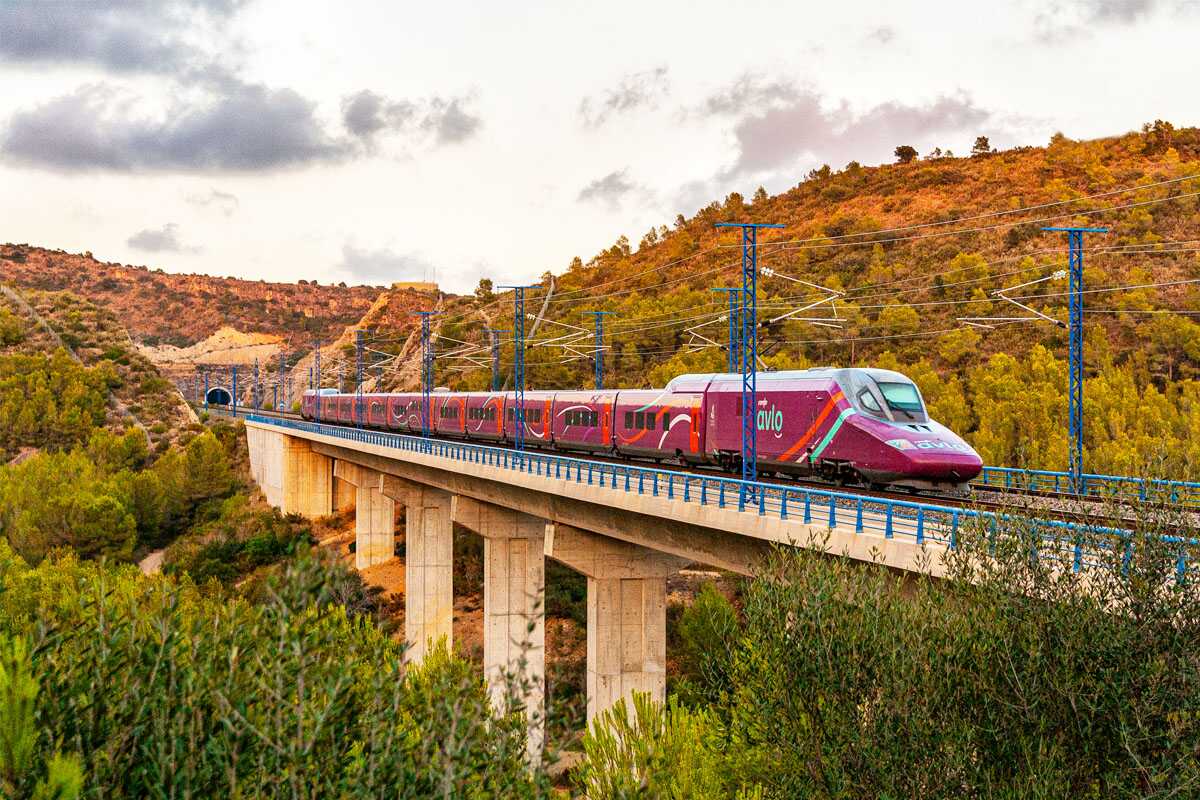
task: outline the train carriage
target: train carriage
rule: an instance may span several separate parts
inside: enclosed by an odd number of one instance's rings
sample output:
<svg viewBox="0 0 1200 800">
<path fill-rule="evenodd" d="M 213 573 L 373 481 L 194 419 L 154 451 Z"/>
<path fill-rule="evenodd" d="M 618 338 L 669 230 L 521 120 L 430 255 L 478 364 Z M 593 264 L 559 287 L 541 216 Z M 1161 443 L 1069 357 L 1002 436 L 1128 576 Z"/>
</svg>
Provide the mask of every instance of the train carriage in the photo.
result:
<svg viewBox="0 0 1200 800">
<path fill-rule="evenodd" d="M 659 459 L 678 459 L 698 461 L 704 458 L 700 435 L 703 394 L 681 387 L 678 393 L 670 388 L 662 390 L 622 390 L 617 393 L 613 411 L 613 429 L 615 449 L 621 454 Z"/>
<path fill-rule="evenodd" d="M 364 424 L 372 428 L 385 429 L 387 425 L 387 396 L 383 394 L 372 393 L 363 395 L 364 415 Z"/>
<path fill-rule="evenodd" d="M 467 437 L 473 439 L 492 441 L 500 441 L 503 437 L 505 397 L 502 393 L 477 392 L 465 394 Z"/>
<path fill-rule="evenodd" d="M 589 452 L 608 451 L 612 449 L 611 425 L 612 405 L 616 393 L 611 391 L 561 391 L 554 393 L 552 412 L 551 432 L 556 449 Z"/>
<path fill-rule="evenodd" d="M 467 432 L 466 407 L 466 395 L 462 393 L 434 392 L 431 396 L 433 430 L 442 435 L 454 438 L 466 438 Z"/>
<path fill-rule="evenodd" d="M 554 392 L 528 392 L 524 394 L 525 429 L 524 440 L 527 446 L 546 448 L 552 446 L 551 423 Z M 508 393 L 505 397 L 504 426 L 504 439 L 508 442 L 515 442 L 516 422 L 516 397 L 514 393 Z"/>
</svg>

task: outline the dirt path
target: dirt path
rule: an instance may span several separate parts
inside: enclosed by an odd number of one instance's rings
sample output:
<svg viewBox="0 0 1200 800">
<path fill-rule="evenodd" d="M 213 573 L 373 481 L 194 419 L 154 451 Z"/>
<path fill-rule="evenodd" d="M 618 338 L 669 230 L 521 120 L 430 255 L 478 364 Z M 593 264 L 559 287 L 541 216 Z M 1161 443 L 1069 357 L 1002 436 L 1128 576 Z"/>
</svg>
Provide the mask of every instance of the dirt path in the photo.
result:
<svg viewBox="0 0 1200 800">
<path fill-rule="evenodd" d="M 161 570 L 165 553 L 165 549 L 161 549 L 150 552 L 139 563 L 139 567 L 144 575 L 149 575 L 158 574 Z"/>
</svg>

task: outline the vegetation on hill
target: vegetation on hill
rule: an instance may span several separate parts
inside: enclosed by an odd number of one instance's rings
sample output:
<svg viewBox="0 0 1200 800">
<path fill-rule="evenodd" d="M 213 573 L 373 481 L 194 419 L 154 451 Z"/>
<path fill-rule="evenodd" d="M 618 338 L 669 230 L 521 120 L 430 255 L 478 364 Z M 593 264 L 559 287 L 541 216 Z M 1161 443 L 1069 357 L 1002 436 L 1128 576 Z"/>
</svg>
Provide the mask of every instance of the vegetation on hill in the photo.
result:
<svg viewBox="0 0 1200 800">
<path fill-rule="evenodd" d="M 1015 517 L 1002 530 L 967 536 L 950 563 L 949 581 L 898 576 L 881 567 L 864 567 L 810 552 L 779 553 L 774 563 L 744 589 L 740 612 L 714 591 L 703 596 L 680 620 L 685 683 L 666 709 L 641 702 L 609 713 L 609 728 L 590 732 L 578 783 L 588 797 L 713 797 L 1130 798 L 1195 796 L 1200 789 L 1200 675 L 1194 663 L 1200 640 L 1200 583 L 1176 580 L 1179 545 L 1165 543 L 1161 535 L 1195 529 L 1181 516 L 1142 511 L 1128 549 L 1116 546 L 1084 575 L 1075 575 L 1048 551 L 1030 558 L 1036 535 Z"/>
<path fill-rule="evenodd" d="M 1087 236 L 1086 287 L 1087 463 L 1091 469 L 1200 478 L 1191 421 L 1200 373 L 1200 328 L 1191 313 L 1200 303 L 1200 248 L 1195 244 L 1200 212 L 1200 129 L 1177 129 L 1160 121 L 1138 133 L 1091 141 L 1073 141 L 1059 134 L 1044 148 L 1024 147 L 997 153 L 981 146 L 970 158 L 949 158 L 937 153 L 888 166 L 813 169 L 795 188 L 773 197 L 760 189 L 749 201 L 738 193 L 645 234 L 635 248 L 625 237 L 587 261 L 578 258 L 554 281 L 545 321 L 526 354 L 529 385 L 556 389 L 590 385 L 592 340 L 586 332 L 572 345 L 581 355 L 547 341 L 572 332 L 562 324 L 592 331 L 591 309 L 615 312 L 606 322 L 606 381 L 612 386 L 661 386 L 677 373 L 724 371 L 727 300 L 710 288 L 740 285 L 740 233 L 714 227 L 720 221 L 771 222 L 786 226 L 759 234 L 760 264 L 776 272 L 759 278 L 760 355 L 766 369 L 890 364 L 916 376 L 937 414 L 976 445 L 989 463 L 1034 468 L 1065 469 L 1065 330 L 1047 322 L 996 323 L 989 329 L 967 326 L 958 318 L 1032 316 L 994 296 L 994 291 L 1048 277 L 1052 279 L 1010 294 L 1060 322 L 1066 320 L 1066 280 L 1051 278 L 1067 266 L 1065 234 L 1040 232 L 1044 225 L 1106 226 L 1111 233 Z M 486 281 L 470 304 L 464 299 L 437 322 L 445 336 L 486 346 L 485 322 L 511 329 L 511 293 L 495 296 Z M 490 384 L 488 367 L 450 359 L 437 362 L 439 384 L 479 390 Z M 785 319 L 779 318 L 830 295 L 789 278 L 841 292 L 835 301 Z M 796 319 L 811 316 L 834 319 L 840 331 Z M 530 292 L 526 308 L 539 308 L 545 292 Z M 507 341 L 502 351 L 506 371 L 512 368 L 512 347 Z"/>
<path fill-rule="evenodd" d="M 140 355 L 114 313 L 71 294 L 28 291 L 17 294 L 9 287 L 3 287 L 9 294 L 0 294 L 0 422 L 12 421 L 7 432 L 0 427 L 0 460 L 6 461 L 21 447 L 65 449 L 87 440 L 93 427 L 106 427 L 117 432 L 130 425 L 140 426 L 155 453 L 165 452 L 193 420 L 183 398 L 149 361 Z"/>
<path fill-rule="evenodd" d="M 134 553 L 162 546 L 190 528 L 221 516 L 221 501 L 237 488 L 226 449 L 210 431 L 195 435 L 183 446 L 172 449 L 150 464 L 144 436 L 133 429 L 120 436 L 98 428 L 85 445 L 68 452 L 40 453 L 14 465 L 0 466 L 0 536 L 26 561 L 37 564 L 56 548 L 70 547 L 83 557 L 105 557 L 117 561 L 130 561 Z"/>
<path fill-rule="evenodd" d="M 304 344 L 316 340 L 331 340 L 360 318 L 383 291 L 382 287 L 320 285 L 316 280 L 289 284 L 195 275 L 166 273 L 162 270 L 96 261 L 89 253 L 79 255 L 22 244 L 0 244 L 0 281 L 24 288 L 48 291 L 69 291 L 113 310 L 138 340 L 149 345 L 164 343 L 183 347 L 199 342 L 226 324 L 240 330 L 293 336 Z"/>
</svg>

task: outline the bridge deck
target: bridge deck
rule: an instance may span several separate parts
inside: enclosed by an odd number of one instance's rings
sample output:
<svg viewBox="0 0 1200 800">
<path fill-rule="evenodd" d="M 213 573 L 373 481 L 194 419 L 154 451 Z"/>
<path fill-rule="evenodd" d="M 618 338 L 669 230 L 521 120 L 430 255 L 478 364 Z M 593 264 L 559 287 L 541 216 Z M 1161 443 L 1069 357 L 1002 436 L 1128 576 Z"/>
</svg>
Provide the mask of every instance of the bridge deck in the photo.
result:
<svg viewBox="0 0 1200 800">
<path fill-rule="evenodd" d="M 548 520 L 577 525 L 585 513 L 595 529 L 595 518 L 604 519 L 608 534 L 729 569 L 748 573 L 753 557 L 733 541 L 817 547 L 858 560 L 878 562 L 900 569 L 936 575 L 944 574 L 943 554 L 965 532 L 994 530 L 999 519 L 993 512 L 767 483 L 749 484 L 733 478 L 702 475 L 629 464 L 596 461 L 537 451 L 524 452 L 474 443 L 433 439 L 249 414 L 246 424 L 309 440 L 324 453 L 403 477 L 416 477 L 466 495 L 539 514 Z M 1099 556 L 1096 548 L 1120 547 L 1125 532 L 1053 520 L 1029 520 L 1042 538 L 1037 557 L 1053 560 L 1072 570 L 1084 569 Z M 1181 550 L 1180 570 L 1186 569 L 1186 554 Z"/>
</svg>

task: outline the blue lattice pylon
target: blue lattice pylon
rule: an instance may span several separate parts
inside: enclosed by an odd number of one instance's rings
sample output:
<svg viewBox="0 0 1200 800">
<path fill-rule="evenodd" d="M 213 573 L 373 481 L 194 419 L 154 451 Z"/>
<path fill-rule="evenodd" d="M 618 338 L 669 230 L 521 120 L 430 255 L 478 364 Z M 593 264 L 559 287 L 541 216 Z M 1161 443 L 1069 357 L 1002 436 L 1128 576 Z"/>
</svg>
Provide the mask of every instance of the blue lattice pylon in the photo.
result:
<svg viewBox="0 0 1200 800">
<path fill-rule="evenodd" d="M 1042 230 L 1068 232 L 1069 260 L 1068 270 L 1069 282 L 1068 366 L 1069 370 L 1068 403 L 1068 434 L 1069 460 L 1068 471 L 1074 492 L 1081 495 L 1084 491 L 1083 478 L 1083 358 L 1083 233 L 1107 233 L 1107 228 L 1067 227 L 1049 227 Z"/>
<path fill-rule="evenodd" d="M 716 227 L 740 228 L 742 232 L 742 283 L 740 315 L 741 332 L 740 363 L 742 377 L 741 406 L 742 414 L 741 471 L 744 484 L 739 504 L 742 508 L 754 495 L 749 485 L 757 480 L 757 428 L 756 424 L 757 396 L 756 388 L 757 364 L 757 235 L 759 228 L 784 228 L 782 224 L 740 223 L 716 223 Z"/>
</svg>

